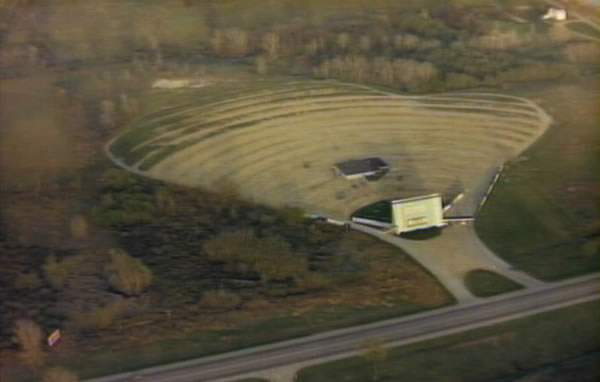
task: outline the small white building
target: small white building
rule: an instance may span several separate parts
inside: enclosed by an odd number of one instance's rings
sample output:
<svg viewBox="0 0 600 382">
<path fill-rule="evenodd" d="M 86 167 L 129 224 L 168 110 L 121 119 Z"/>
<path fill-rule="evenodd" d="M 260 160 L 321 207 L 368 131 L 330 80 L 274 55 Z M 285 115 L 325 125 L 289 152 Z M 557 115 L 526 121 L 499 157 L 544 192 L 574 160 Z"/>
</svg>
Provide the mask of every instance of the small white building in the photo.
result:
<svg viewBox="0 0 600 382">
<path fill-rule="evenodd" d="M 545 15 L 542 16 L 542 19 L 546 20 L 551 19 L 549 20 L 563 21 L 567 19 L 567 13 L 566 9 L 552 8 L 550 8 Z"/>
<path fill-rule="evenodd" d="M 434 227 L 441 227 L 446 225 L 443 216 L 442 196 L 437 194 L 422 196 L 392 201 L 392 226 L 395 233 L 399 234 L 405 232 Z"/>
</svg>

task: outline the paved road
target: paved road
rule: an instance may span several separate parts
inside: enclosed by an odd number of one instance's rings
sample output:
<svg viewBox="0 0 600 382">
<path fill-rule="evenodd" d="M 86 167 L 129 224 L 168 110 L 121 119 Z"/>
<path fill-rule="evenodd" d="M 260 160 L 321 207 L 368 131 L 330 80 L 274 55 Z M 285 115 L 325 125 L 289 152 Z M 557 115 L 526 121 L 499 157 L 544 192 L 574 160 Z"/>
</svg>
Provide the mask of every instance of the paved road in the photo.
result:
<svg viewBox="0 0 600 382">
<path fill-rule="evenodd" d="M 137 375 L 143 375 L 142 382 L 190 382 L 231 380 L 244 376 L 258 375 L 267 370 L 275 369 L 291 365 L 304 366 L 355 355 L 366 339 L 380 338 L 390 345 L 400 345 L 489 325 L 582 302 L 600 298 L 600 275 L 593 275 L 560 283 L 550 284 L 493 298 L 436 310 L 398 319 L 393 319 L 371 324 L 333 331 L 289 341 L 154 368 L 89 380 L 86 382 L 113 382 L 130 381 Z"/>
</svg>

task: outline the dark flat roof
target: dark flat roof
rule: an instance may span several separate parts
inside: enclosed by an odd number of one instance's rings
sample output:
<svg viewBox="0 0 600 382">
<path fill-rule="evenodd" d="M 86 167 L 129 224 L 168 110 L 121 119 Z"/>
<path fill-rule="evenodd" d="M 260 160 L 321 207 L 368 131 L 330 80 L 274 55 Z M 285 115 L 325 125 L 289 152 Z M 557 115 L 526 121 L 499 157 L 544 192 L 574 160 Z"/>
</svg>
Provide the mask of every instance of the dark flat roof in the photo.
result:
<svg viewBox="0 0 600 382">
<path fill-rule="evenodd" d="M 352 175 L 371 172 L 381 170 L 388 167 L 388 164 L 379 157 L 371 157 L 363 159 L 352 160 L 336 163 L 335 166 L 345 175 Z"/>
</svg>

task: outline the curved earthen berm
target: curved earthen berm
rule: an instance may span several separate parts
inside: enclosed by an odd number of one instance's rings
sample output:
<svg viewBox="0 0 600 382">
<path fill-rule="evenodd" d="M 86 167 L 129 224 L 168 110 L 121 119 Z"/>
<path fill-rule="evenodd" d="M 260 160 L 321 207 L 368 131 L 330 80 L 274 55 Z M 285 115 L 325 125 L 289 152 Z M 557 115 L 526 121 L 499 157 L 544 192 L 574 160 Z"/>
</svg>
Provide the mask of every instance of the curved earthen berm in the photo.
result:
<svg viewBox="0 0 600 382">
<path fill-rule="evenodd" d="M 106 150 L 116 163 L 134 172 L 170 182 L 216 190 L 223 187 L 232 188 L 248 199 L 274 206 L 291 205 L 303 207 L 307 212 L 345 219 L 356 209 L 374 201 L 439 192 L 449 199 L 461 192 L 469 193 L 483 188 L 496 168 L 525 149 L 544 133 L 552 121 L 545 111 L 527 99 L 502 94 L 459 92 L 421 96 L 398 95 L 359 85 L 308 81 L 269 85 L 221 94 L 221 99 L 207 101 L 212 88 L 190 89 L 169 97 L 169 106 L 135 120 L 130 128 L 109 143 Z M 380 156 L 391 165 L 392 171 L 376 182 L 348 181 L 333 175 L 332 166 L 335 162 L 373 156 Z M 461 210 L 463 214 L 473 213 L 478 200 L 474 198 Z"/>
</svg>

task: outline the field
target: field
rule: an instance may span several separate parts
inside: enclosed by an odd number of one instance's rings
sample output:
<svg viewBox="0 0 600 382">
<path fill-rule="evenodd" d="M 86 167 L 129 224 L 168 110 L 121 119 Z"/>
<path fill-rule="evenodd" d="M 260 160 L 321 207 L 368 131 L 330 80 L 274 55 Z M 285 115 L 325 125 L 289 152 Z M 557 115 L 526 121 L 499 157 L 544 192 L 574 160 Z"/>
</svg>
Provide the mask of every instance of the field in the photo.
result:
<svg viewBox="0 0 600 382">
<path fill-rule="evenodd" d="M 351 358 L 307 368 L 300 371 L 298 382 L 312 382 L 341 380 L 349 382 L 375 380 L 383 382 L 402 381 L 426 381 L 430 382 L 455 381 L 566 381 L 591 382 L 597 380 L 599 370 L 594 366 L 598 360 L 598 309 L 596 301 L 552 312 L 545 313 L 507 323 L 411 345 L 391 349 L 386 359 L 375 364 L 360 357 Z M 579 378 L 565 379 L 579 372 Z M 546 379 L 539 376 L 555 378 Z M 573 331 L 574 326 L 579 330 Z M 563 378 L 558 378 L 563 373 Z"/>
<path fill-rule="evenodd" d="M 571 30 L 588 36 L 591 38 L 596 39 L 600 38 L 600 31 L 597 29 L 584 22 L 571 22 L 567 24 L 567 28 Z"/>
<path fill-rule="evenodd" d="M 518 160 L 509 163 L 476 222 L 475 227 L 482 240 L 496 253 L 515 266 L 541 279 L 556 280 L 598 270 L 600 264 L 598 246 L 600 242 L 597 203 L 599 181 L 598 174 L 598 97 L 597 76 L 590 79 L 546 86 L 529 86 L 514 90 L 521 95 L 536 99 L 555 119 L 555 123 L 541 139 Z"/>
<path fill-rule="evenodd" d="M 244 82 L 228 82 L 223 88 L 184 89 L 167 97 L 159 92 L 151 102 L 155 111 L 139 118 L 107 148 L 116 162 L 133 171 L 169 182 L 218 191 L 232 190 L 249 200 L 277 207 L 288 205 L 302 208 L 307 212 L 345 219 L 358 208 L 380 200 L 438 192 L 449 199 L 466 190 L 478 189 L 486 182 L 491 170 L 518 154 L 543 134 L 550 122 L 549 116 L 529 100 L 501 94 L 481 93 L 451 93 L 426 96 L 402 96 L 370 87 L 333 82 L 303 81 L 266 81 Z M 332 166 L 335 162 L 379 155 L 391 165 L 391 171 L 377 182 L 349 181 L 334 176 Z M 477 203 L 473 201 L 466 209 L 472 214 Z"/>
<path fill-rule="evenodd" d="M 521 289 L 521 285 L 494 272 L 482 270 L 473 270 L 465 276 L 465 284 L 476 297 L 488 297 Z"/>
</svg>

